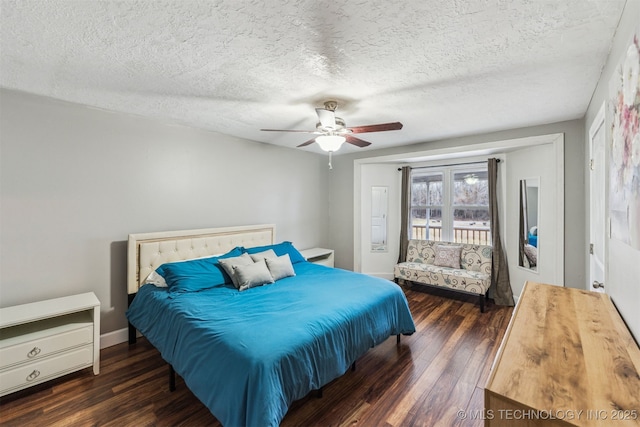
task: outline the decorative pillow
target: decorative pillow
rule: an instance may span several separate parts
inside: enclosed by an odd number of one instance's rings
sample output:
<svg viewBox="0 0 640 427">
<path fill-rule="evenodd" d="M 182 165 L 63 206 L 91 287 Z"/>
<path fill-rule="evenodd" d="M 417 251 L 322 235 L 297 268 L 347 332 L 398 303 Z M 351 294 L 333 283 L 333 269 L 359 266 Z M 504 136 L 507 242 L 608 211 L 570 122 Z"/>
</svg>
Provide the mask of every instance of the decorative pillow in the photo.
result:
<svg viewBox="0 0 640 427">
<path fill-rule="evenodd" d="M 143 284 L 152 284 L 157 287 L 168 287 L 168 286 L 164 278 L 164 277 L 159 274 L 154 269 L 147 277 L 144 281 Z"/>
<path fill-rule="evenodd" d="M 528 259 L 530 266 L 533 267 L 537 265 L 537 248 L 531 245 L 527 244 L 524 247 L 524 251 L 527 259 Z"/>
<path fill-rule="evenodd" d="M 241 291 L 266 284 L 273 283 L 274 280 L 265 262 L 268 259 L 262 259 L 262 260 L 246 265 L 237 265 L 233 267 L 235 278 L 238 284 L 238 290 Z"/>
<path fill-rule="evenodd" d="M 247 253 L 243 253 L 242 255 L 225 259 L 218 261 L 224 270 L 228 275 L 237 289 L 239 287 L 234 267 L 239 266 L 250 265 L 255 263 Z"/>
<path fill-rule="evenodd" d="M 460 260 L 462 248 L 461 246 L 437 245 L 435 249 L 435 256 L 434 265 L 443 267 L 447 267 L 459 269 L 461 268 L 460 264 Z"/>
<path fill-rule="evenodd" d="M 281 256 L 285 254 L 289 254 L 292 264 L 295 264 L 299 262 L 305 262 L 306 260 L 294 246 L 291 242 L 287 241 L 278 244 L 249 248 L 243 248 L 245 252 L 250 254 L 254 254 L 265 251 L 271 249 L 275 252 L 277 256 Z"/>
<path fill-rule="evenodd" d="M 286 277 L 295 276 L 295 272 L 292 264 L 290 260 L 289 253 L 284 255 L 276 258 L 266 258 L 265 261 L 268 268 L 274 280 L 279 280 Z"/>
<path fill-rule="evenodd" d="M 252 254 L 250 254 L 250 256 L 254 262 L 269 258 L 277 258 L 277 256 L 273 249 L 270 249 L 265 251 Z"/>
<path fill-rule="evenodd" d="M 166 284 L 171 292 L 176 292 L 197 291 L 223 285 L 231 281 L 229 277 L 225 275 L 219 264 L 221 260 L 241 254 L 241 248 L 235 248 L 231 251 L 218 257 L 210 257 L 171 263 L 166 263 L 157 268 L 155 273 L 164 278 Z"/>
</svg>

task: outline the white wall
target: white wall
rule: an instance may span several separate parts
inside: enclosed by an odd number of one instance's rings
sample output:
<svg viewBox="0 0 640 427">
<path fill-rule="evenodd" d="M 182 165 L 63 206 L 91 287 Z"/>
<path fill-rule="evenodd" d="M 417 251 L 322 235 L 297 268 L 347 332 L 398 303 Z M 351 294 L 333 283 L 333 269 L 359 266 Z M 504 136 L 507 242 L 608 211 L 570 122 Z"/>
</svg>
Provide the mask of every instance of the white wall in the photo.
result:
<svg viewBox="0 0 640 427">
<path fill-rule="evenodd" d="M 398 170 L 398 164 L 367 164 L 361 166 L 361 179 L 359 185 L 360 205 L 355 208 L 360 210 L 359 215 L 361 220 L 360 239 L 360 246 L 361 250 L 356 252 L 361 254 L 360 264 L 356 261 L 355 270 L 368 274 L 388 279 L 393 279 L 393 267 L 397 262 L 399 254 L 397 242 L 399 241 L 400 229 L 401 174 Z M 371 252 L 371 186 L 388 186 L 388 199 L 387 240 L 389 242 L 387 252 Z"/>
<path fill-rule="evenodd" d="M 126 240 L 129 233 L 267 223 L 276 223 L 278 240 L 292 240 L 297 247 L 328 246 L 328 170 L 324 156 L 239 139 L 214 133 L 96 109 L 2 89 L 0 93 L 1 164 L 0 179 L 0 306 L 7 306 L 88 291 L 94 291 L 102 303 L 102 333 L 126 327 Z"/>
<path fill-rule="evenodd" d="M 607 248 L 607 263 L 605 267 L 605 291 L 609 294 L 637 341 L 640 341 L 640 252 L 617 240 L 609 239 L 607 231 L 605 241 Z M 603 101 L 608 101 L 612 95 L 609 91 L 609 85 L 616 67 L 623 57 L 635 32 L 640 37 L 640 0 L 628 0 L 614 39 L 610 54 L 588 108 L 583 125 L 587 136 L 590 127 Z M 611 137 L 611 129 L 612 119 L 609 108 L 606 108 L 605 123 L 607 148 Z M 583 142 L 585 147 L 584 164 L 588 162 L 589 142 L 586 136 Z M 589 188 L 589 173 L 584 171 L 585 189 Z M 588 215 L 590 201 L 588 191 L 584 209 Z M 585 235 L 589 235 L 589 223 L 587 218 L 584 230 Z M 607 170 L 605 176 L 609 177 L 608 168 L 608 147 L 605 162 Z M 608 201 L 609 184 L 607 181 L 606 188 Z M 588 266 L 588 254 L 585 254 L 586 263 Z"/>
<path fill-rule="evenodd" d="M 559 193 L 562 189 L 557 186 L 559 180 L 556 159 L 556 149 L 553 144 L 546 144 L 526 148 L 507 153 L 505 158 L 507 195 L 506 200 L 507 211 L 505 244 L 513 295 L 518 299 L 526 280 L 564 286 L 562 243 L 563 231 L 563 221 L 558 221 L 558 211 L 562 212 L 562 200 L 558 200 Z M 538 255 L 538 265 L 536 270 L 528 269 L 519 266 L 519 210 L 520 206 L 519 191 L 520 179 L 539 178 L 539 182 Z M 574 287 L 579 284 L 573 283 Z"/>
</svg>

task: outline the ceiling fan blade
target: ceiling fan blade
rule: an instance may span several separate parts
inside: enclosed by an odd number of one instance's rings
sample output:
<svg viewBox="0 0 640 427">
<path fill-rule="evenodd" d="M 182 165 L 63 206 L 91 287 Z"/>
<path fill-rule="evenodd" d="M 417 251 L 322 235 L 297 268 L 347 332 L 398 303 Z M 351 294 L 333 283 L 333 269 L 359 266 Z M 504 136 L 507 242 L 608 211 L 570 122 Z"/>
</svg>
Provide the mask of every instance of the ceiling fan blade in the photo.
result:
<svg viewBox="0 0 640 427">
<path fill-rule="evenodd" d="M 347 128 L 353 133 L 362 133 L 375 132 L 395 130 L 399 130 L 403 127 L 402 123 L 398 122 L 394 122 L 390 123 L 386 123 L 382 124 L 359 126 Z"/>
<path fill-rule="evenodd" d="M 317 131 L 313 130 L 314 131 L 306 130 L 293 130 L 273 129 L 260 129 L 260 131 L 279 132 L 287 132 L 306 133 L 318 133 Z"/>
<path fill-rule="evenodd" d="M 307 146 L 315 142 L 315 138 L 313 138 L 297 146 L 297 148 L 298 148 L 302 147 Z"/>
<path fill-rule="evenodd" d="M 346 142 L 359 147 L 362 148 L 371 145 L 371 143 L 355 137 L 351 135 L 345 133 L 344 137 L 346 138 Z"/>
<path fill-rule="evenodd" d="M 316 108 L 316 112 L 319 118 L 320 122 L 324 128 L 332 129 L 336 129 L 335 115 L 334 111 L 324 109 L 320 108 Z"/>
</svg>

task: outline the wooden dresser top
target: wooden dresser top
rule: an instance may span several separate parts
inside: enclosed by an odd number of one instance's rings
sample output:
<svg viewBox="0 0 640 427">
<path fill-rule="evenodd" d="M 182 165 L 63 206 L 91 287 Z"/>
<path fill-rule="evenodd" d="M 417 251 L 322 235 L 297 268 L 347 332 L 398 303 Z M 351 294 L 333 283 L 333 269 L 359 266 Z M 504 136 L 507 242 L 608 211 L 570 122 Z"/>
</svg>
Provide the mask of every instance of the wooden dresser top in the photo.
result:
<svg viewBox="0 0 640 427">
<path fill-rule="evenodd" d="M 619 315 L 608 295 L 581 290 L 531 282 L 527 282 L 494 364 L 486 388 L 486 392 L 495 394 L 533 409 L 551 411 L 584 411 L 580 417 L 568 424 L 590 426 L 610 425 L 619 426 L 640 426 L 640 350 Z M 635 411 L 635 419 L 615 420 L 615 411 Z"/>
</svg>

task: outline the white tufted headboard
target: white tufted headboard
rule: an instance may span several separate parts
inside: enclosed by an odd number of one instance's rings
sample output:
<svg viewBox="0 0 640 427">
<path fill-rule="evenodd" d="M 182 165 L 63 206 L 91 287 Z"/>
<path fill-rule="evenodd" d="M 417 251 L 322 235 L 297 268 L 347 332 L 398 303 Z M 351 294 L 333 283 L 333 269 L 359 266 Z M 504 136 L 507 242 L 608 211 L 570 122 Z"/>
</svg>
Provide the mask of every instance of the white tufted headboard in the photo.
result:
<svg viewBox="0 0 640 427">
<path fill-rule="evenodd" d="M 127 284 L 128 294 L 135 294 L 143 281 L 151 272 L 164 263 L 217 255 L 225 253 L 237 246 L 252 247 L 273 244 L 275 240 L 275 225 L 271 224 L 261 225 L 161 232 L 131 234 L 128 238 L 128 257 Z"/>
</svg>

